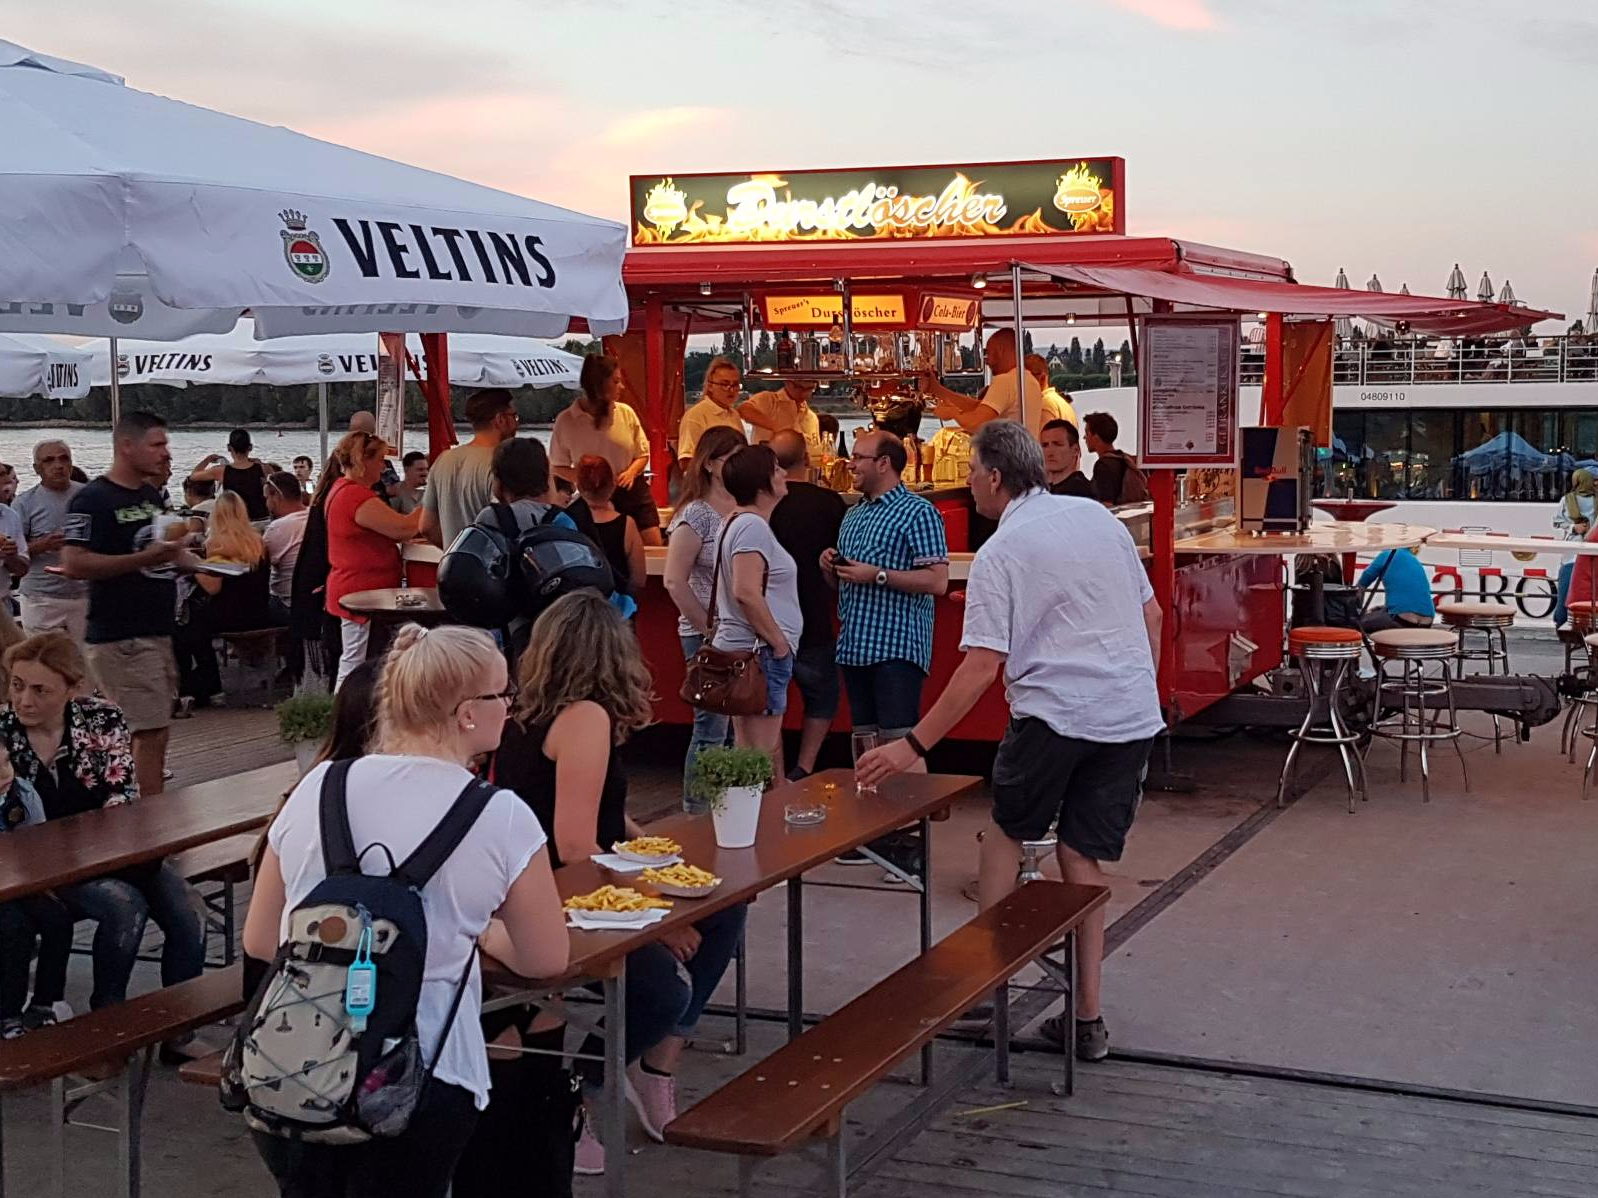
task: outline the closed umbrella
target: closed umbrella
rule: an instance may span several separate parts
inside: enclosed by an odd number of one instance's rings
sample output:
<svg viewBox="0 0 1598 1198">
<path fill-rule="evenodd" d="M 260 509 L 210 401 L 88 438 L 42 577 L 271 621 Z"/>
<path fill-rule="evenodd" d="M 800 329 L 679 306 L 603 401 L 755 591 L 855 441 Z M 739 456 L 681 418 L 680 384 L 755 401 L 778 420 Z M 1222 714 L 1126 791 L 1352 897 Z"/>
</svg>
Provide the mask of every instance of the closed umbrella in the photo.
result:
<svg viewBox="0 0 1598 1198">
<path fill-rule="evenodd" d="M 1448 279 L 1446 293 L 1449 299 L 1468 300 L 1468 284 L 1459 263 L 1456 263 Z"/>
<path fill-rule="evenodd" d="M 1598 334 L 1598 269 L 1595 270 L 1590 293 L 1589 307 L 1586 315 L 1585 330 L 1589 335 Z"/>
<path fill-rule="evenodd" d="M 1406 282 L 1401 284 L 1399 294 L 1407 296 L 1411 294 Z"/>
<path fill-rule="evenodd" d="M 1494 301 L 1494 289 L 1488 273 L 1484 270 L 1477 289 L 1476 297 L 1479 302 L 1490 303 Z"/>
<path fill-rule="evenodd" d="M 250 308 L 263 336 L 335 331 L 496 332 L 527 336 L 560 336 L 575 315 L 603 334 L 625 328 L 628 306 L 619 273 L 628 233 L 623 225 L 124 86 L 115 74 L 0 41 L 0 128 L 5 129 L 0 185 L 0 330 L 173 338 L 203 328 L 224 333 Z M 165 327 L 174 312 L 190 319 L 181 331 Z"/>
<path fill-rule="evenodd" d="M 17 398 L 40 396 L 62 400 L 84 398 L 90 386 L 90 355 L 84 351 L 46 337 L 22 334 L 8 335 L 0 334 L 0 397 Z"/>
<path fill-rule="evenodd" d="M 1381 292 L 1383 288 L 1377 275 L 1373 272 L 1371 277 L 1366 284 L 1366 290 L 1372 292 Z"/>
<path fill-rule="evenodd" d="M 1498 303 L 1508 305 L 1516 305 L 1518 302 L 1510 282 L 1507 278 L 1498 295 Z"/>
<path fill-rule="evenodd" d="M 377 375 L 377 349 L 371 336 L 351 333 L 257 340 L 252 320 L 245 319 L 226 334 L 202 334 L 175 342 L 119 341 L 116 362 L 121 383 L 264 385 L 279 386 L 374 380 Z M 449 372 L 452 385 L 477 387 L 576 386 L 583 358 L 530 339 L 471 333 L 452 334 L 449 345 Z M 93 365 L 89 373 L 93 386 L 107 385 L 111 375 L 111 356 L 103 341 L 92 345 Z M 410 335 L 407 349 L 419 361 L 422 349 L 418 335 Z"/>
<path fill-rule="evenodd" d="M 1352 320 L 1345 316 L 1338 316 L 1335 321 L 1335 335 L 1345 343 L 1354 337 L 1355 328 Z M 1350 281 L 1344 269 L 1340 267 L 1334 282 L 1334 287 L 1345 290 L 1351 290 Z"/>
</svg>

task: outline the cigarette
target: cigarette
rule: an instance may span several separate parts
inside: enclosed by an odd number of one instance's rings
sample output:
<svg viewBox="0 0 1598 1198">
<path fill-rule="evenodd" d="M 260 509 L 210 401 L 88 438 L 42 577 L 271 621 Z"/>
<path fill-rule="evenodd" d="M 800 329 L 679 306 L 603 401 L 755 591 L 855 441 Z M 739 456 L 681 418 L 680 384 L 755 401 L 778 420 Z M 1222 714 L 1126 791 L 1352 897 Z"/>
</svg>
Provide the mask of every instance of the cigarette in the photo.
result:
<svg viewBox="0 0 1598 1198">
<path fill-rule="evenodd" d="M 1013 1102 L 984 1107 L 976 1108 L 955 1113 L 955 1117 L 970 1117 L 1025 1107 L 1029 1104 L 1027 1100 Z"/>
</svg>

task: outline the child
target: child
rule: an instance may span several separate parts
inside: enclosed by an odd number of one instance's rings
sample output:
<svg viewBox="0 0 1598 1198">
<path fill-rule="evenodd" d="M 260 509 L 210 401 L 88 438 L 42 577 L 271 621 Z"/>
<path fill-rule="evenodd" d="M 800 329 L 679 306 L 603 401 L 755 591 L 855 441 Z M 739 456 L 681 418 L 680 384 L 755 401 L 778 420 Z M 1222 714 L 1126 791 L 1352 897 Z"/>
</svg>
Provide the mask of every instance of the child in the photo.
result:
<svg viewBox="0 0 1598 1198">
<path fill-rule="evenodd" d="M 42 893 L 0 904 L 0 1040 L 12 1040 L 28 1031 L 55 1024 L 63 1000 L 74 922 L 64 905 L 50 893 Z M 30 782 L 16 777 L 7 751 L 0 746 L 0 834 L 45 821 L 40 796 Z M 27 1000 L 29 966 L 33 956 L 35 937 L 38 941 L 38 961 L 31 1004 Z"/>
</svg>

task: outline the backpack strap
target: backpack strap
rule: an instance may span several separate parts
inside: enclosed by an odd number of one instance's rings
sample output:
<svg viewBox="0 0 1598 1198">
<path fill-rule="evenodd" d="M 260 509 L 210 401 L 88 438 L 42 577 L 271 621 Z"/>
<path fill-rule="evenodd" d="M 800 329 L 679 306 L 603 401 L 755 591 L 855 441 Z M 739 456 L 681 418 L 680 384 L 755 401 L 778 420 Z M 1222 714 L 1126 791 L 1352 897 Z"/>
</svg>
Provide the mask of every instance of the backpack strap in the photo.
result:
<svg viewBox="0 0 1598 1198">
<path fill-rule="evenodd" d="M 553 526 L 558 518 L 562 514 L 562 510 L 554 504 L 549 504 L 537 523 L 541 526 Z"/>
<path fill-rule="evenodd" d="M 513 510 L 506 504 L 496 502 L 489 505 L 489 510 L 493 512 L 499 531 L 506 539 L 508 545 L 513 547 L 520 533 L 520 529 Z"/>
<path fill-rule="evenodd" d="M 326 877 L 361 873 L 359 857 L 355 850 L 347 805 L 347 780 L 354 759 L 333 761 L 324 775 L 320 793 L 320 838 Z"/>
<path fill-rule="evenodd" d="M 443 865 L 464 839 L 496 792 L 496 788 L 474 777 L 460 793 L 437 826 L 393 872 L 392 876 L 406 884 L 420 890 Z"/>
</svg>

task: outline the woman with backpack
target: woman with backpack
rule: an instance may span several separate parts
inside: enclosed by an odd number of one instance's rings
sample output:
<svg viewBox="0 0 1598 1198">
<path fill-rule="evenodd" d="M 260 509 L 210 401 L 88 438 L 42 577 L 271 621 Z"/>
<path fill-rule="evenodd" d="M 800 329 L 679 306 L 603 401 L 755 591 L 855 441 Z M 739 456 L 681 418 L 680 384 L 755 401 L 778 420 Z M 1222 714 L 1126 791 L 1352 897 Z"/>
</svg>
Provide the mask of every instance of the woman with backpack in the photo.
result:
<svg viewBox="0 0 1598 1198">
<path fill-rule="evenodd" d="M 488 634 L 471 628 L 400 628 L 379 675 L 373 752 L 354 761 L 322 764 L 302 779 L 271 826 L 243 935 L 246 953 L 275 962 L 229 1056 L 241 1060 L 239 1090 L 260 1152 L 285 1198 L 442 1198 L 489 1095 L 488 1059 L 479 1016 L 481 989 L 477 947 L 525 977 L 558 976 L 568 963 L 568 936 L 543 833 L 534 814 L 514 794 L 478 783 L 468 765 L 498 746 L 512 697 L 503 656 Z M 373 1063 L 365 1038 L 375 1036 L 391 1073 L 421 1085 L 419 1103 L 371 1139 L 353 1111 L 366 1116 L 369 1101 L 398 1089 Z M 404 946 L 425 942 L 425 959 L 400 976 Z M 408 881 L 418 886 L 421 927 L 404 908 Z M 390 1037 L 421 1057 L 420 1080 L 406 1058 L 396 1060 Z M 284 1058 L 296 1061 L 294 1072 L 263 1076 L 263 1070 Z M 350 1066 L 314 1070 L 297 1063 L 325 1064 L 342 1052 Z M 410 933 L 392 937 L 389 928 L 409 921 Z M 351 1132 L 356 1142 L 333 1142 Z"/>
<path fill-rule="evenodd" d="M 557 600 L 538 617 L 518 671 L 519 697 L 492 766 L 491 778 L 522 796 L 551 835 L 550 854 L 555 864 L 583 860 L 641 832 L 625 813 L 628 784 L 620 749 L 633 733 L 653 722 L 652 681 L 634 634 L 619 614 L 595 591 L 579 591 Z M 625 1021 L 626 1091 L 646 1132 L 658 1142 L 675 1115 L 674 1069 L 687 1041 L 733 956 L 745 922 L 744 906 L 723 911 L 628 955 Z M 463 1172 L 471 1171 L 475 1184 L 467 1189 L 457 1175 L 457 1198 L 507 1192 L 530 1165 L 514 1151 L 518 1138 L 569 1133 L 571 1119 L 552 1112 L 536 1132 L 537 1111 L 512 1107 L 487 1115 Z M 606 1149 L 587 1129 L 575 1148 L 575 1171 L 589 1176 L 604 1172 Z M 586 1093 L 596 1096 L 604 1081 L 599 1038 L 589 1037 L 578 1065 Z M 523 1025 L 523 1046 L 559 1050 L 561 1039 L 554 1020 Z M 527 1057 L 495 1068 L 515 1077 L 539 1070 L 548 1079 L 550 1058 Z M 559 1093 L 546 1081 L 539 1086 L 506 1084 L 505 1093 Z"/>
</svg>

